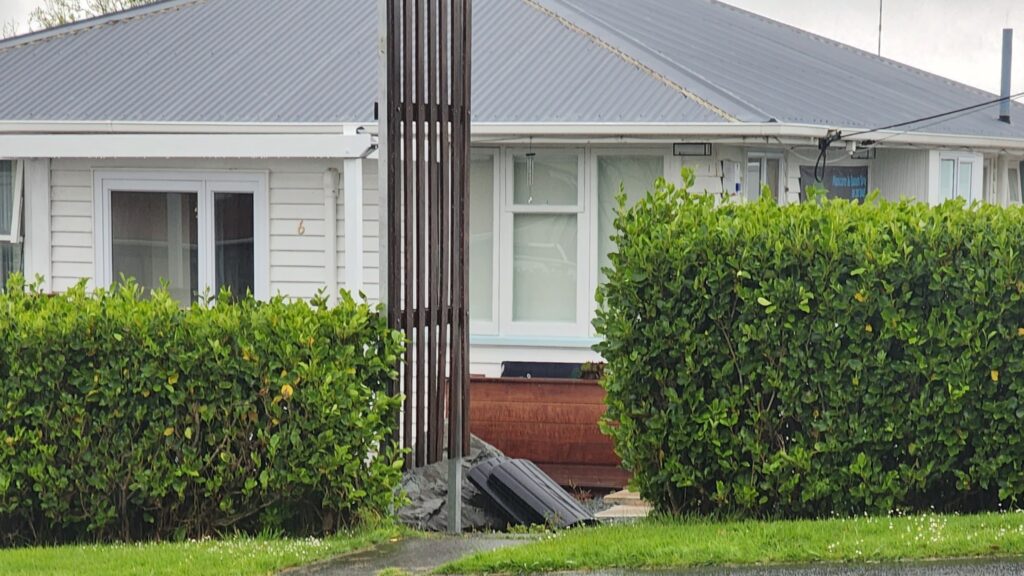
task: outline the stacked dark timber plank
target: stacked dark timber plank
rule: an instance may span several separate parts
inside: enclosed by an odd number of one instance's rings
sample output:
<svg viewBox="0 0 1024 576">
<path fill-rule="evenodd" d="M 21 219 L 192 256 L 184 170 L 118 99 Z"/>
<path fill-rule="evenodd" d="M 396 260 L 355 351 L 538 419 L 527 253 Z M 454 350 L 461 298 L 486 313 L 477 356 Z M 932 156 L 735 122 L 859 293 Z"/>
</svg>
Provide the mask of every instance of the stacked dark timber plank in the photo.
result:
<svg viewBox="0 0 1024 576">
<path fill-rule="evenodd" d="M 468 387 L 468 168 L 470 133 L 471 0 L 386 0 L 384 12 L 387 48 L 386 110 L 387 248 L 387 303 L 390 326 L 404 333 L 408 344 L 400 366 L 401 377 L 391 391 L 405 395 L 399 435 L 403 446 L 409 450 L 406 467 L 419 467 L 437 462 L 447 455 L 458 459 L 468 448 L 467 401 Z M 445 437 L 452 439 L 453 446 L 445 446 Z"/>
<path fill-rule="evenodd" d="M 510 457 L 531 460 L 561 485 L 595 488 L 623 488 L 630 477 L 620 466 L 620 461 L 614 452 L 611 440 L 600 432 L 598 422 L 605 412 L 604 391 L 596 381 L 588 380 L 524 378 L 491 378 L 471 377 L 470 418 L 472 432 Z"/>
</svg>

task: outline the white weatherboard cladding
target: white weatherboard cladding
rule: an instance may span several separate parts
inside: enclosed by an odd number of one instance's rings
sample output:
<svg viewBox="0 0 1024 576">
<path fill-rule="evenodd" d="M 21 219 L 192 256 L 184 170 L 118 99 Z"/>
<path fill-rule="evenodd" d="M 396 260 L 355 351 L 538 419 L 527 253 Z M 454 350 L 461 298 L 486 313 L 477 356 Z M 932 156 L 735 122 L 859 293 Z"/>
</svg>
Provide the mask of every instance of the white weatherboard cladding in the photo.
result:
<svg viewBox="0 0 1024 576">
<path fill-rule="evenodd" d="M 97 170 L 221 171 L 226 170 L 265 171 L 269 174 L 270 293 L 300 298 L 311 298 L 325 283 L 323 172 L 331 167 L 342 171 L 342 161 L 316 160 L 58 160 L 50 162 L 51 288 L 56 291 L 65 290 L 84 278 L 92 280 L 97 273 L 93 235 L 93 173 Z M 363 162 L 363 185 L 364 244 L 366 252 L 363 291 L 372 299 L 378 298 L 379 260 L 377 175 L 375 163 Z M 344 279 L 344 210 L 338 210 L 338 250 L 336 262 L 339 279 Z"/>
<path fill-rule="evenodd" d="M 904 198 L 910 198 L 924 202 L 928 202 L 928 187 L 929 153 L 925 150 L 914 150 L 886 149 L 878 151 L 876 159 L 872 164 L 870 177 L 871 181 L 870 188 L 879 190 L 882 197 L 894 201 Z"/>
</svg>

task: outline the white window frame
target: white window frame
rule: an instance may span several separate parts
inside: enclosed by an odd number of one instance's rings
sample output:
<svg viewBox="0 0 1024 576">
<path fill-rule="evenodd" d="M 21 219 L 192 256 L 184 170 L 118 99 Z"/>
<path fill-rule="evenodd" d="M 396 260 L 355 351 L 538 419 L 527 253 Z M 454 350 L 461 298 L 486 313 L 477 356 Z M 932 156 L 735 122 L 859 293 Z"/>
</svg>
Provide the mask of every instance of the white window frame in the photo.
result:
<svg viewBox="0 0 1024 576">
<path fill-rule="evenodd" d="M 1024 182 L 1022 182 L 1022 167 L 1018 162 L 1014 161 L 1008 169 L 1009 191 L 1007 202 L 1010 205 L 1020 205 L 1024 199 Z M 1015 177 L 1010 177 L 1011 171 Z"/>
<path fill-rule="evenodd" d="M 767 162 L 769 159 L 778 160 L 779 164 L 779 181 L 772 186 L 772 192 L 776 203 L 782 204 L 785 193 L 783 184 L 786 179 L 786 173 L 785 154 L 781 151 L 749 151 L 746 156 L 746 161 L 743 166 L 744 190 L 744 200 L 750 202 L 755 202 L 760 198 L 761 188 L 766 182 L 764 180 L 767 175 Z M 760 162 L 760 179 L 757 185 L 756 193 L 754 198 L 747 197 L 747 182 L 748 168 L 749 164 L 754 161 Z"/>
<path fill-rule="evenodd" d="M 599 157 L 661 157 L 663 161 L 663 177 L 667 179 L 672 178 L 669 173 L 672 168 L 673 153 L 670 149 L 651 147 L 646 148 L 636 147 L 601 147 L 588 149 L 589 182 L 592 183 L 592 191 L 587 195 L 592 197 L 592 208 L 589 212 L 588 221 L 590 244 L 593 248 L 589 252 L 589 290 L 584 296 L 589 305 L 587 313 L 589 319 L 596 318 L 597 304 L 595 298 L 596 291 L 600 283 L 600 273 L 599 266 L 600 256 L 598 252 L 600 246 L 598 212 L 599 199 L 598 164 Z M 588 320 L 588 336 L 596 336 L 596 331 Z"/>
<path fill-rule="evenodd" d="M 500 233 L 501 229 L 502 197 L 501 193 L 504 169 L 500 148 L 474 147 L 470 154 L 485 154 L 491 156 L 493 162 L 492 215 L 492 263 L 491 280 L 492 296 L 490 321 L 470 319 L 470 330 L 471 334 L 490 335 L 497 335 L 499 331 L 500 304 L 502 300 L 502 284 L 499 280 L 501 267 L 501 246 L 503 241 Z M 511 290 L 507 291 L 511 296 Z"/>
<path fill-rule="evenodd" d="M 14 166 L 14 180 L 12 184 L 12 220 L 10 224 L 10 233 L 5 235 L 0 235 L 0 242 L 12 244 L 18 244 L 22 242 L 21 231 L 21 217 L 24 192 L 24 161 L 15 159 L 5 158 L 0 158 L 0 161 L 12 162 Z"/>
<path fill-rule="evenodd" d="M 270 298 L 269 266 L 269 210 L 268 173 L 257 171 L 142 171 L 104 170 L 94 172 L 94 239 L 96 259 L 96 285 L 103 287 L 110 286 L 113 282 L 111 247 L 112 243 L 111 192 L 118 191 L 149 193 L 192 193 L 197 195 L 198 219 L 198 284 L 200 294 L 207 290 L 213 295 L 216 281 L 215 252 L 215 193 L 223 192 L 252 194 L 254 215 L 254 296 L 262 301 Z"/>
<path fill-rule="evenodd" d="M 500 299 L 500 321 L 502 334 L 513 336 L 539 336 L 584 337 L 588 335 L 590 320 L 588 299 L 580 297 L 580 286 L 588 285 L 588 273 L 585 268 L 589 263 L 590 241 L 589 226 L 585 216 L 590 208 L 589 175 L 586 166 L 587 155 L 585 147 L 547 147 L 534 149 L 523 147 L 514 147 L 503 150 L 504 180 L 501 197 L 500 242 L 500 256 L 499 273 L 501 285 L 507 287 Z M 513 291 L 514 261 L 513 239 L 514 219 L 517 214 L 577 215 L 577 289 L 575 322 L 537 322 L 513 320 Z M 531 152 L 563 154 L 577 154 L 578 177 L 577 204 L 563 206 L 514 204 L 514 158 Z"/>
<path fill-rule="evenodd" d="M 595 335 L 591 322 L 597 309 L 593 297 L 599 283 L 598 224 L 598 201 L 597 162 L 600 157 L 659 157 L 663 159 L 663 176 L 667 179 L 677 176 L 680 164 L 672 154 L 671 147 L 654 145 L 632 147 L 620 145 L 548 145 L 535 147 L 519 146 L 473 146 L 473 154 L 492 154 L 495 159 L 494 212 L 494 266 L 491 281 L 494 297 L 492 314 L 493 322 L 471 320 L 471 334 L 485 339 L 516 344 L 540 341 L 556 341 L 572 345 L 589 346 Z M 523 213 L 546 214 L 576 214 L 578 235 L 577 318 L 576 322 L 557 323 L 512 321 L 514 215 Z M 579 187 L 576 205 L 557 206 L 545 205 L 515 205 L 514 200 L 514 157 L 531 153 L 576 154 L 579 160 Z"/>
<path fill-rule="evenodd" d="M 942 197 L 941 182 L 941 171 L 943 161 L 954 161 L 953 186 L 953 197 L 966 199 L 969 203 L 975 201 L 984 201 L 984 170 L 985 162 L 982 155 L 964 152 L 939 152 L 935 163 L 933 167 L 935 180 L 929 197 L 931 205 L 938 205 L 946 200 Z M 962 164 L 970 164 L 972 172 L 971 177 L 971 198 L 964 198 L 960 190 L 960 172 Z"/>
</svg>

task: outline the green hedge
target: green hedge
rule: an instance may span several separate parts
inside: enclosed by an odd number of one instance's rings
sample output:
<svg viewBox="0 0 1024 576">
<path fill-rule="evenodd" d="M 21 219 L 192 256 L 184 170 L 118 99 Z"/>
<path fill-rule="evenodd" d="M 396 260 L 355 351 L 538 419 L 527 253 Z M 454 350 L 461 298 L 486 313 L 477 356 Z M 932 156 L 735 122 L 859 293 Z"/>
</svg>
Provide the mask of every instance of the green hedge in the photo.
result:
<svg viewBox="0 0 1024 576">
<path fill-rule="evenodd" d="M 276 298 L 265 304 L 249 299 L 231 303 L 229 295 L 185 310 L 163 291 L 145 299 L 131 281 L 111 290 L 88 293 L 82 284 L 62 295 L 44 295 L 15 278 L 0 299 L 0 544 L 199 536 L 213 532 L 266 530 L 305 533 L 329 531 L 358 519 L 386 514 L 401 474 L 401 452 L 390 439 L 400 401 L 385 394 L 402 347 L 402 335 L 389 330 L 380 312 L 343 294 L 339 305 L 329 309 L 320 297 L 313 305 Z"/>
<path fill-rule="evenodd" d="M 608 413 L 606 427 L 643 495 L 663 511 L 786 517 L 885 513 L 897 510 L 979 511 L 1024 505 L 1024 209 L 950 202 L 935 208 L 912 202 L 889 203 L 872 196 L 864 206 L 836 200 L 779 207 L 770 202 L 716 207 L 713 198 L 660 182 L 646 198 L 617 217 L 615 240 L 619 248 L 598 299 L 602 306 L 595 324 L 604 341 L 596 347 L 607 360 Z"/>
</svg>

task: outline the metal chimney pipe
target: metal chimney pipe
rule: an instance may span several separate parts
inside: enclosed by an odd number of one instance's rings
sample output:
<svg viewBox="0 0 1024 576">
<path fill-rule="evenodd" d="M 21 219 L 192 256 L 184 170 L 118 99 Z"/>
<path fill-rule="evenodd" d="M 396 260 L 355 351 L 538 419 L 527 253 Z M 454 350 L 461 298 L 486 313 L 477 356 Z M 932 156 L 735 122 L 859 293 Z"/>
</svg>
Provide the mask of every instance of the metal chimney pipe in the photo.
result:
<svg viewBox="0 0 1024 576">
<path fill-rule="evenodd" d="M 1003 46 L 1002 65 L 1001 92 L 1000 96 L 1003 100 L 1000 103 L 1000 111 L 999 120 L 1011 124 L 1010 109 L 1011 79 L 1012 53 L 1013 29 L 1007 28 L 1003 30 Z"/>
</svg>

